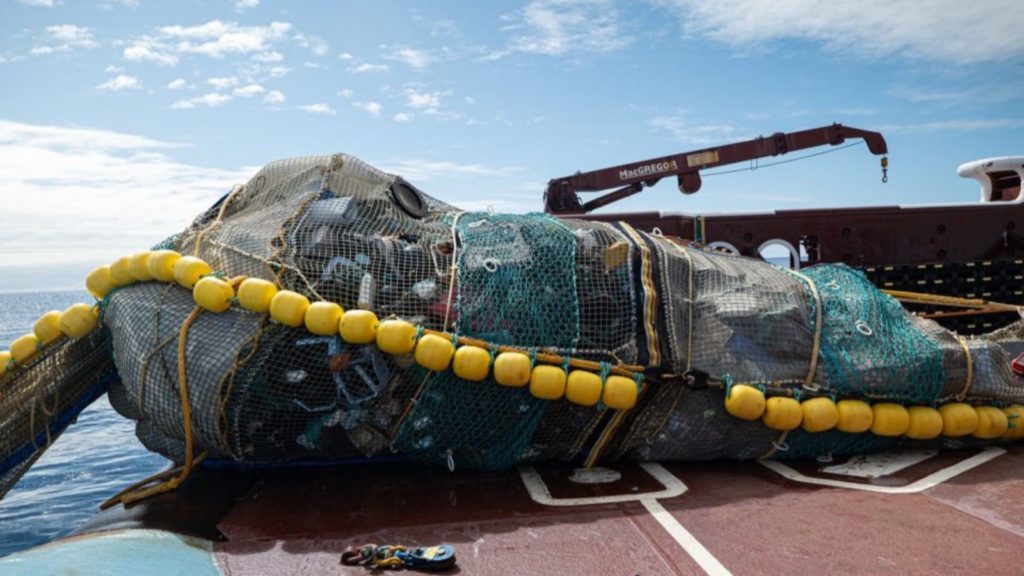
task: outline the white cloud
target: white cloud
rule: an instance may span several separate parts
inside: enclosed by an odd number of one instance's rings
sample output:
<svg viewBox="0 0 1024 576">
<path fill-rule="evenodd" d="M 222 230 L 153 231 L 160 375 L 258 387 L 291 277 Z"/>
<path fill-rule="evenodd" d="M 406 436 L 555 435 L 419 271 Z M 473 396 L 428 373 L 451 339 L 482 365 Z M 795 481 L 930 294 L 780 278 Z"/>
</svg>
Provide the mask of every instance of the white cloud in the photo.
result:
<svg viewBox="0 0 1024 576">
<path fill-rule="evenodd" d="M 649 125 L 658 130 L 666 132 L 679 142 L 684 144 L 700 146 L 714 144 L 723 144 L 733 141 L 746 139 L 755 137 L 729 124 L 693 124 L 681 116 L 657 116 L 648 121 Z"/>
<path fill-rule="evenodd" d="M 161 65 L 172 66 L 176 66 L 179 60 L 177 56 L 168 53 L 166 49 L 153 39 L 147 37 L 143 37 L 134 41 L 131 45 L 124 49 L 123 56 L 126 60 L 137 62 L 147 61 L 151 61 Z"/>
<path fill-rule="evenodd" d="M 284 58 L 282 54 L 276 51 L 269 51 L 255 54 L 252 58 L 253 61 L 264 63 L 270 63 L 279 62 L 283 60 Z"/>
<path fill-rule="evenodd" d="M 255 7 L 259 5 L 260 0 L 236 0 L 235 5 L 236 11 L 241 12 Z"/>
<path fill-rule="evenodd" d="M 281 77 L 290 72 L 292 69 L 282 66 L 275 66 L 268 69 L 267 72 L 271 78 L 276 78 Z"/>
<path fill-rule="evenodd" d="M 402 112 L 404 113 L 399 113 L 395 114 L 392 118 L 393 121 L 399 123 L 406 123 L 411 121 L 412 117 L 410 114 Z"/>
<path fill-rule="evenodd" d="M 179 90 L 184 88 L 187 86 L 187 82 L 182 78 L 177 78 L 166 85 L 167 88 L 171 90 Z"/>
<path fill-rule="evenodd" d="M 0 260 L 3 266 L 51 266 L 39 280 L 39 289 L 80 285 L 83 270 L 149 246 L 175 232 L 181 231 L 199 214 L 236 183 L 247 181 L 254 170 L 227 170 L 183 163 L 168 155 L 176 145 L 132 134 L 92 129 L 28 124 L 0 120 L 0 190 L 18 190 L 18 202 L 6 202 L 0 213 Z M 10 274 L 0 271 L 0 291 L 14 284 Z M 59 275 L 70 267 L 76 270 L 65 280 Z"/>
<path fill-rule="evenodd" d="M 407 88 L 402 92 L 406 97 L 406 105 L 414 109 L 427 111 L 428 113 L 435 112 L 440 108 L 441 104 L 440 98 L 441 96 L 440 92 L 421 92 L 414 88 Z"/>
<path fill-rule="evenodd" d="M 310 50 L 315 56 L 325 56 L 329 50 L 329 45 L 325 40 L 316 36 L 309 36 L 299 33 L 294 36 L 294 40 L 302 47 Z"/>
<path fill-rule="evenodd" d="M 30 6 L 53 8 L 56 4 L 55 0 L 17 0 L 22 4 Z"/>
<path fill-rule="evenodd" d="M 45 55 L 62 52 L 67 52 L 73 49 L 92 49 L 101 46 L 94 38 L 93 31 L 87 27 L 83 27 L 72 24 L 62 24 L 60 25 L 52 25 L 45 28 L 45 45 L 34 46 L 29 52 L 34 55 Z"/>
<path fill-rule="evenodd" d="M 436 178 L 448 178 L 469 176 L 476 177 L 506 176 L 519 171 L 520 167 L 512 166 L 497 167 L 478 164 L 465 164 L 453 161 L 440 161 L 420 159 L 404 159 L 388 162 L 383 162 L 379 167 L 384 171 L 401 175 L 409 180 L 420 181 L 426 181 Z"/>
<path fill-rule="evenodd" d="M 820 43 L 830 51 L 847 51 L 873 58 L 889 56 L 906 57 L 959 64 L 1020 59 L 1024 54 L 1024 14 L 1018 0 L 989 0 L 985 2 L 962 2 L 958 0 L 859 0 L 844 2 L 821 0 L 722 0 L 712 3 L 701 0 L 657 0 L 658 4 L 668 7 L 680 16 L 686 33 L 703 35 L 736 46 L 758 45 L 785 39 L 809 40 Z"/>
<path fill-rule="evenodd" d="M 243 87 L 236 88 L 231 92 L 235 96 L 247 98 L 257 95 L 266 91 L 263 87 L 258 84 L 249 84 Z"/>
<path fill-rule="evenodd" d="M 403 62 L 413 68 L 418 69 L 422 69 L 438 61 L 438 58 L 432 53 L 428 51 L 406 47 L 401 47 L 393 50 L 384 56 L 384 58 Z"/>
<path fill-rule="evenodd" d="M 291 23 L 273 22 L 267 26 L 241 26 L 234 22 L 225 22 L 214 20 L 204 24 L 187 27 L 178 25 L 159 28 L 160 34 L 169 40 L 176 42 L 174 49 L 179 53 L 201 54 L 214 58 L 221 58 L 229 54 L 240 54 L 267 51 L 272 41 L 284 38 L 291 27 Z"/>
<path fill-rule="evenodd" d="M 219 90 L 229 88 L 237 85 L 239 80 L 235 77 L 212 77 L 205 80 L 208 84 Z"/>
<path fill-rule="evenodd" d="M 124 68 L 119 66 L 114 65 L 110 65 L 106 67 L 104 71 L 107 73 L 120 73 L 124 71 Z"/>
<path fill-rule="evenodd" d="M 1024 129 L 1024 118 L 1000 118 L 998 119 L 954 119 L 915 124 L 906 124 L 890 125 L 881 127 L 882 133 L 923 133 L 946 132 L 970 132 L 986 130 Z"/>
<path fill-rule="evenodd" d="M 199 96 L 174 102 L 171 107 L 177 109 L 190 109 L 198 107 L 196 106 L 217 107 L 231 100 L 232 96 L 216 92 L 212 92 Z"/>
<path fill-rule="evenodd" d="M 379 117 L 382 109 L 382 105 L 377 102 L 372 101 L 364 103 L 358 102 L 352 104 L 357 108 L 364 110 L 372 116 Z"/>
<path fill-rule="evenodd" d="M 350 89 L 346 88 L 344 88 L 338 92 L 338 95 L 342 97 L 342 98 L 349 99 L 354 95 L 354 91 Z"/>
<path fill-rule="evenodd" d="M 64 24 L 62 25 L 47 26 L 46 31 L 52 38 L 69 42 L 93 42 L 93 35 L 89 28 L 79 26 L 71 24 Z"/>
<path fill-rule="evenodd" d="M 317 103 L 313 104 L 299 106 L 300 109 L 307 112 L 317 114 L 328 115 L 332 116 L 336 114 L 336 111 L 326 103 Z"/>
<path fill-rule="evenodd" d="M 495 60 L 517 52 L 556 56 L 574 52 L 608 52 L 629 46 L 631 36 L 621 29 L 618 22 L 618 12 L 611 0 L 533 0 L 520 11 L 503 19 L 514 22 L 503 29 L 514 33 L 505 48 L 494 51 L 484 57 L 485 60 Z"/>
<path fill-rule="evenodd" d="M 110 91 L 117 91 L 140 88 L 141 84 L 137 78 L 126 75 L 117 75 L 116 77 L 98 85 L 95 88 L 99 90 Z"/>
<path fill-rule="evenodd" d="M 286 99 L 284 94 L 280 91 L 276 90 L 272 90 L 264 97 L 263 102 L 268 104 L 275 105 L 284 103 Z"/>
<path fill-rule="evenodd" d="M 350 61 L 354 59 L 353 55 L 347 52 L 344 52 L 339 54 L 338 58 L 341 60 L 346 61 Z"/>
<path fill-rule="evenodd" d="M 379 73 L 389 71 L 389 66 L 382 64 L 361 63 L 357 64 L 354 64 L 348 68 L 349 72 L 358 74 L 363 73 Z"/>
</svg>

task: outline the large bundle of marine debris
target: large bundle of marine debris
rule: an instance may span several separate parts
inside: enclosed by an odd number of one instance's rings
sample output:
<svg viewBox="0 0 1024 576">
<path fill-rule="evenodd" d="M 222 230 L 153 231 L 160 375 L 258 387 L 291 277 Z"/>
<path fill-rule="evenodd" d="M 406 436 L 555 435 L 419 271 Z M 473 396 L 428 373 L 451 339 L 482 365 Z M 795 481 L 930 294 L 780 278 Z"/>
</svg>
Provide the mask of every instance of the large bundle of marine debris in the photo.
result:
<svg viewBox="0 0 1024 576">
<path fill-rule="evenodd" d="M 88 369 L 100 375 L 111 356 L 120 378 L 108 388 L 112 405 L 137 423 L 137 435 L 148 448 L 181 462 L 187 438 L 210 457 L 256 463 L 367 457 L 394 453 L 433 462 L 495 470 L 538 459 L 607 459 L 678 460 L 835 455 L 873 451 L 904 444 L 959 446 L 1020 436 L 1015 405 L 1024 401 L 1024 384 L 1010 370 L 1006 350 L 990 340 L 966 340 L 908 312 L 850 267 L 823 264 L 797 273 L 757 260 L 727 255 L 618 224 L 530 215 L 461 212 L 348 155 L 275 161 L 204 213 L 182 233 L 91 278 L 99 303 L 100 330 L 82 340 L 61 344 L 63 356 L 98 355 Z M 45 354 L 12 372 L 3 388 L 24 388 L 30 377 L 58 382 L 72 377 L 60 360 Z M 211 305 L 209 288 L 222 297 Z M 8 426 L 0 438 L 17 437 Z"/>
</svg>

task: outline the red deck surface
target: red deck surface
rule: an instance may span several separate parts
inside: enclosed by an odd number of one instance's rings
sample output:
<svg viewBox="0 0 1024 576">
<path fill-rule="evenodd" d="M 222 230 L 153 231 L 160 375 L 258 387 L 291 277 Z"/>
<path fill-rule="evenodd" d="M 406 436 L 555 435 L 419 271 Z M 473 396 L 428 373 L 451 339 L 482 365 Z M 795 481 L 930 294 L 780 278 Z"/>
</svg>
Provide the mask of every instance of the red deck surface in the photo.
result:
<svg viewBox="0 0 1024 576">
<path fill-rule="evenodd" d="M 367 574 L 369 570 L 339 566 L 339 556 L 347 546 L 369 542 L 429 545 L 443 542 L 455 545 L 459 567 L 449 573 L 555 575 L 578 574 L 643 575 L 711 573 L 756 574 L 1024 574 L 1024 448 L 1019 447 L 917 494 L 890 494 L 802 484 L 787 479 L 757 463 L 665 464 L 664 468 L 687 486 L 683 495 L 657 500 L 673 519 L 709 553 L 700 564 L 694 557 L 694 543 L 673 533 L 641 501 L 551 507 L 534 501 L 518 472 L 494 473 L 455 472 L 404 465 L 363 466 L 302 475 L 285 474 L 260 481 L 217 525 L 228 541 L 215 544 L 216 560 L 226 574 Z M 553 499 L 621 495 L 641 498 L 664 487 L 636 464 L 615 465 L 623 479 L 608 484 L 586 485 L 566 481 L 571 467 L 540 466 L 541 476 Z M 902 486 L 953 466 L 979 453 L 968 451 L 942 454 L 872 482 L 877 486 Z M 853 482 L 867 481 L 817 472 L 815 464 L 796 467 L 809 475 Z"/>
</svg>

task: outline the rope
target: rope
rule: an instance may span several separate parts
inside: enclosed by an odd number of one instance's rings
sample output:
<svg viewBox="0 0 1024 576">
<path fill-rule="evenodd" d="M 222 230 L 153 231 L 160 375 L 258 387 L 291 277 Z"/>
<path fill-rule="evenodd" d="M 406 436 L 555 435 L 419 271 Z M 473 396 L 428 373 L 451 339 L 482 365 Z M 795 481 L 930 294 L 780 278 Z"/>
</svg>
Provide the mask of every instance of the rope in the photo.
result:
<svg viewBox="0 0 1024 576">
<path fill-rule="evenodd" d="M 770 459 L 779 451 L 788 451 L 788 446 L 785 441 L 790 431 L 783 431 L 777 440 L 772 442 L 772 447 L 763 455 L 759 459 L 765 460 Z"/>
<path fill-rule="evenodd" d="M 185 438 L 185 463 L 179 468 L 175 470 L 181 473 L 169 479 L 147 488 L 141 487 L 163 477 L 163 474 L 148 478 L 116 495 L 103 504 L 109 506 L 119 501 L 125 505 L 159 494 L 174 490 L 184 482 L 190 475 L 194 465 L 194 444 L 192 430 L 191 405 L 188 397 L 186 351 L 188 331 L 194 322 L 203 311 L 203 307 L 196 305 L 182 324 L 178 335 L 177 368 L 182 415 L 182 420 Z"/>
<path fill-rule="evenodd" d="M 862 145 L 863 141 L 858 141 L 853 143 L 819 152 L 807 154 L 802 156 L 764 164 L 758 162 L 752 161 L 750 167 L 725 170 L 701 174 L 702 177 L 706 177 L 751 171 L 755 170 L 799 161 L 815 157 L 833 153 L 856 146 Z"/>
<path fill-rule="evenodd" d="M 902 302 L 929 305 L 971 308 L 980 308 L 995 312 L 1017 312 L 1022 308 L 1018 305 L 988 301 L 980 299 L 971 299 L 940 295 L 915 292 L 892 290 L 882 290 L 882 292 L 891 296 Z"/>
<path fill-rule="evenodd" d="M 821 298 L 815 283 L 811 278 L 800 272 L 786 268 L 783 269 L 806 282 L 815 303 L 815 323 L 813 343 L 808 372 L 805 378 L 804 386 L 810 388 L 812 386 L 817 367 L 818 358 L 820 350 L 822 331 L 822 303 Z"/>
<path fill-rule="evenodd" d="M 193 256 L 199 256 L 202 241 L 205 235 L 221 224 L 227 207 L 234 199 L 238 193 L 245 189 L 245 185 L 236 185 L 222 203 L 220 208 L 216 217 L 209 225 L 205 227 L 197 234 L 193 252 Z"/>
<path fill-rule="evenodd" d="M 455 289 L 457 275 L 458 239 L 457 223 L 459 219 L 464 212 L 458 212 L 454 215 L 451 227 L 452 247 L 452 254 L 450 272 L 449 286 L 443 326 L 443 330 L 446 332 L 448 328 Z"/>
<path fill-rule="evenodd" d="M 958 341 L 965 352 L 966 366 L 966 377 L 963 389 L 955 397 L 959 402 L 965 399 L 971 388 L 973 383 L 973 359 L 966 339 L 960 336 L 957 336 Z"/>
</svg>

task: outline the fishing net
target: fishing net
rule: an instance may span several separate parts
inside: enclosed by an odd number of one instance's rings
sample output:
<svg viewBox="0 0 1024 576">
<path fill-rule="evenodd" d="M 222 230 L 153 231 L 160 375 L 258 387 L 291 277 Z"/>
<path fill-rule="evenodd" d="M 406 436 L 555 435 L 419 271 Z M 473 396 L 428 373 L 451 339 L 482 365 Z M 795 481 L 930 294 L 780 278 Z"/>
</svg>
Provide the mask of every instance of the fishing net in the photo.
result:
<svg viewBox="0 0 1024 576">
<path fill-rule="evenodd" d="M 188 289 L 150 281 L 118 289 L 103 303 L 103 333 L 46 358 L 46 367 L 24 369 L 4 381 L 19 388 L 34 375 L 55 370 L 55 380 L 66 381 L 78 354 L 90 354 L 88 384 L 113 360 L 121 379 L 109 388 L 112 406 L 137 423 L 137 434 L 148 448 L 180 461 L 185 451 L 184 404 L 191 408 L 191 431 L 196 447 L 214 458 L 260 463 L 369 457 L 393 453 L 441 464 L 500 470 L 531 459 L 624 458 L 651 460 L 812 456 L 870 451 L 909 441 L 839 433 L 781 435 L 760 423 L 736 419 L 725 412 L 723 382 L 749 383 L 777 394 L 882 400 L 928 405 L 955 399 L 994 405 L 1024 402 L 1024 385 L 1010 371 L 1006 350 L 992 340 L 963 340 L 932 322 L 914 318 L 852 268 L 829 264 L 794 273 L 762 261 L 719 253 L 616 223 L 460 211 L 348 155 L 297 158 L 270 164 L 160 246 L 202 258 L 224 276 L 261 278 L 308 297 L 406 320 L 425 329 L 484 340 L 492 351 L 509 345 L 534 358 L 545 353 L 636 369 L 641 392 L 635 408 L 623 410 L 538 399 L 528 389 L 503 387 L 493 380 L 466 382 L 449 370 L 429 373 L 412 359 L 283 325 L 237 306 L 221 314 L 200 313 L 185 333 L 184 363 L 179 362 L 179 339 L 195 304 Z M 4 433 L 24 446 L 30 433 Z M 182 399 L 179 369 L 186 373 L 187 397 Z M 18 427 L 29 422 L 21 401 Z M 4 445 L 1 459 L 17 448 Z"/>
</svg>

